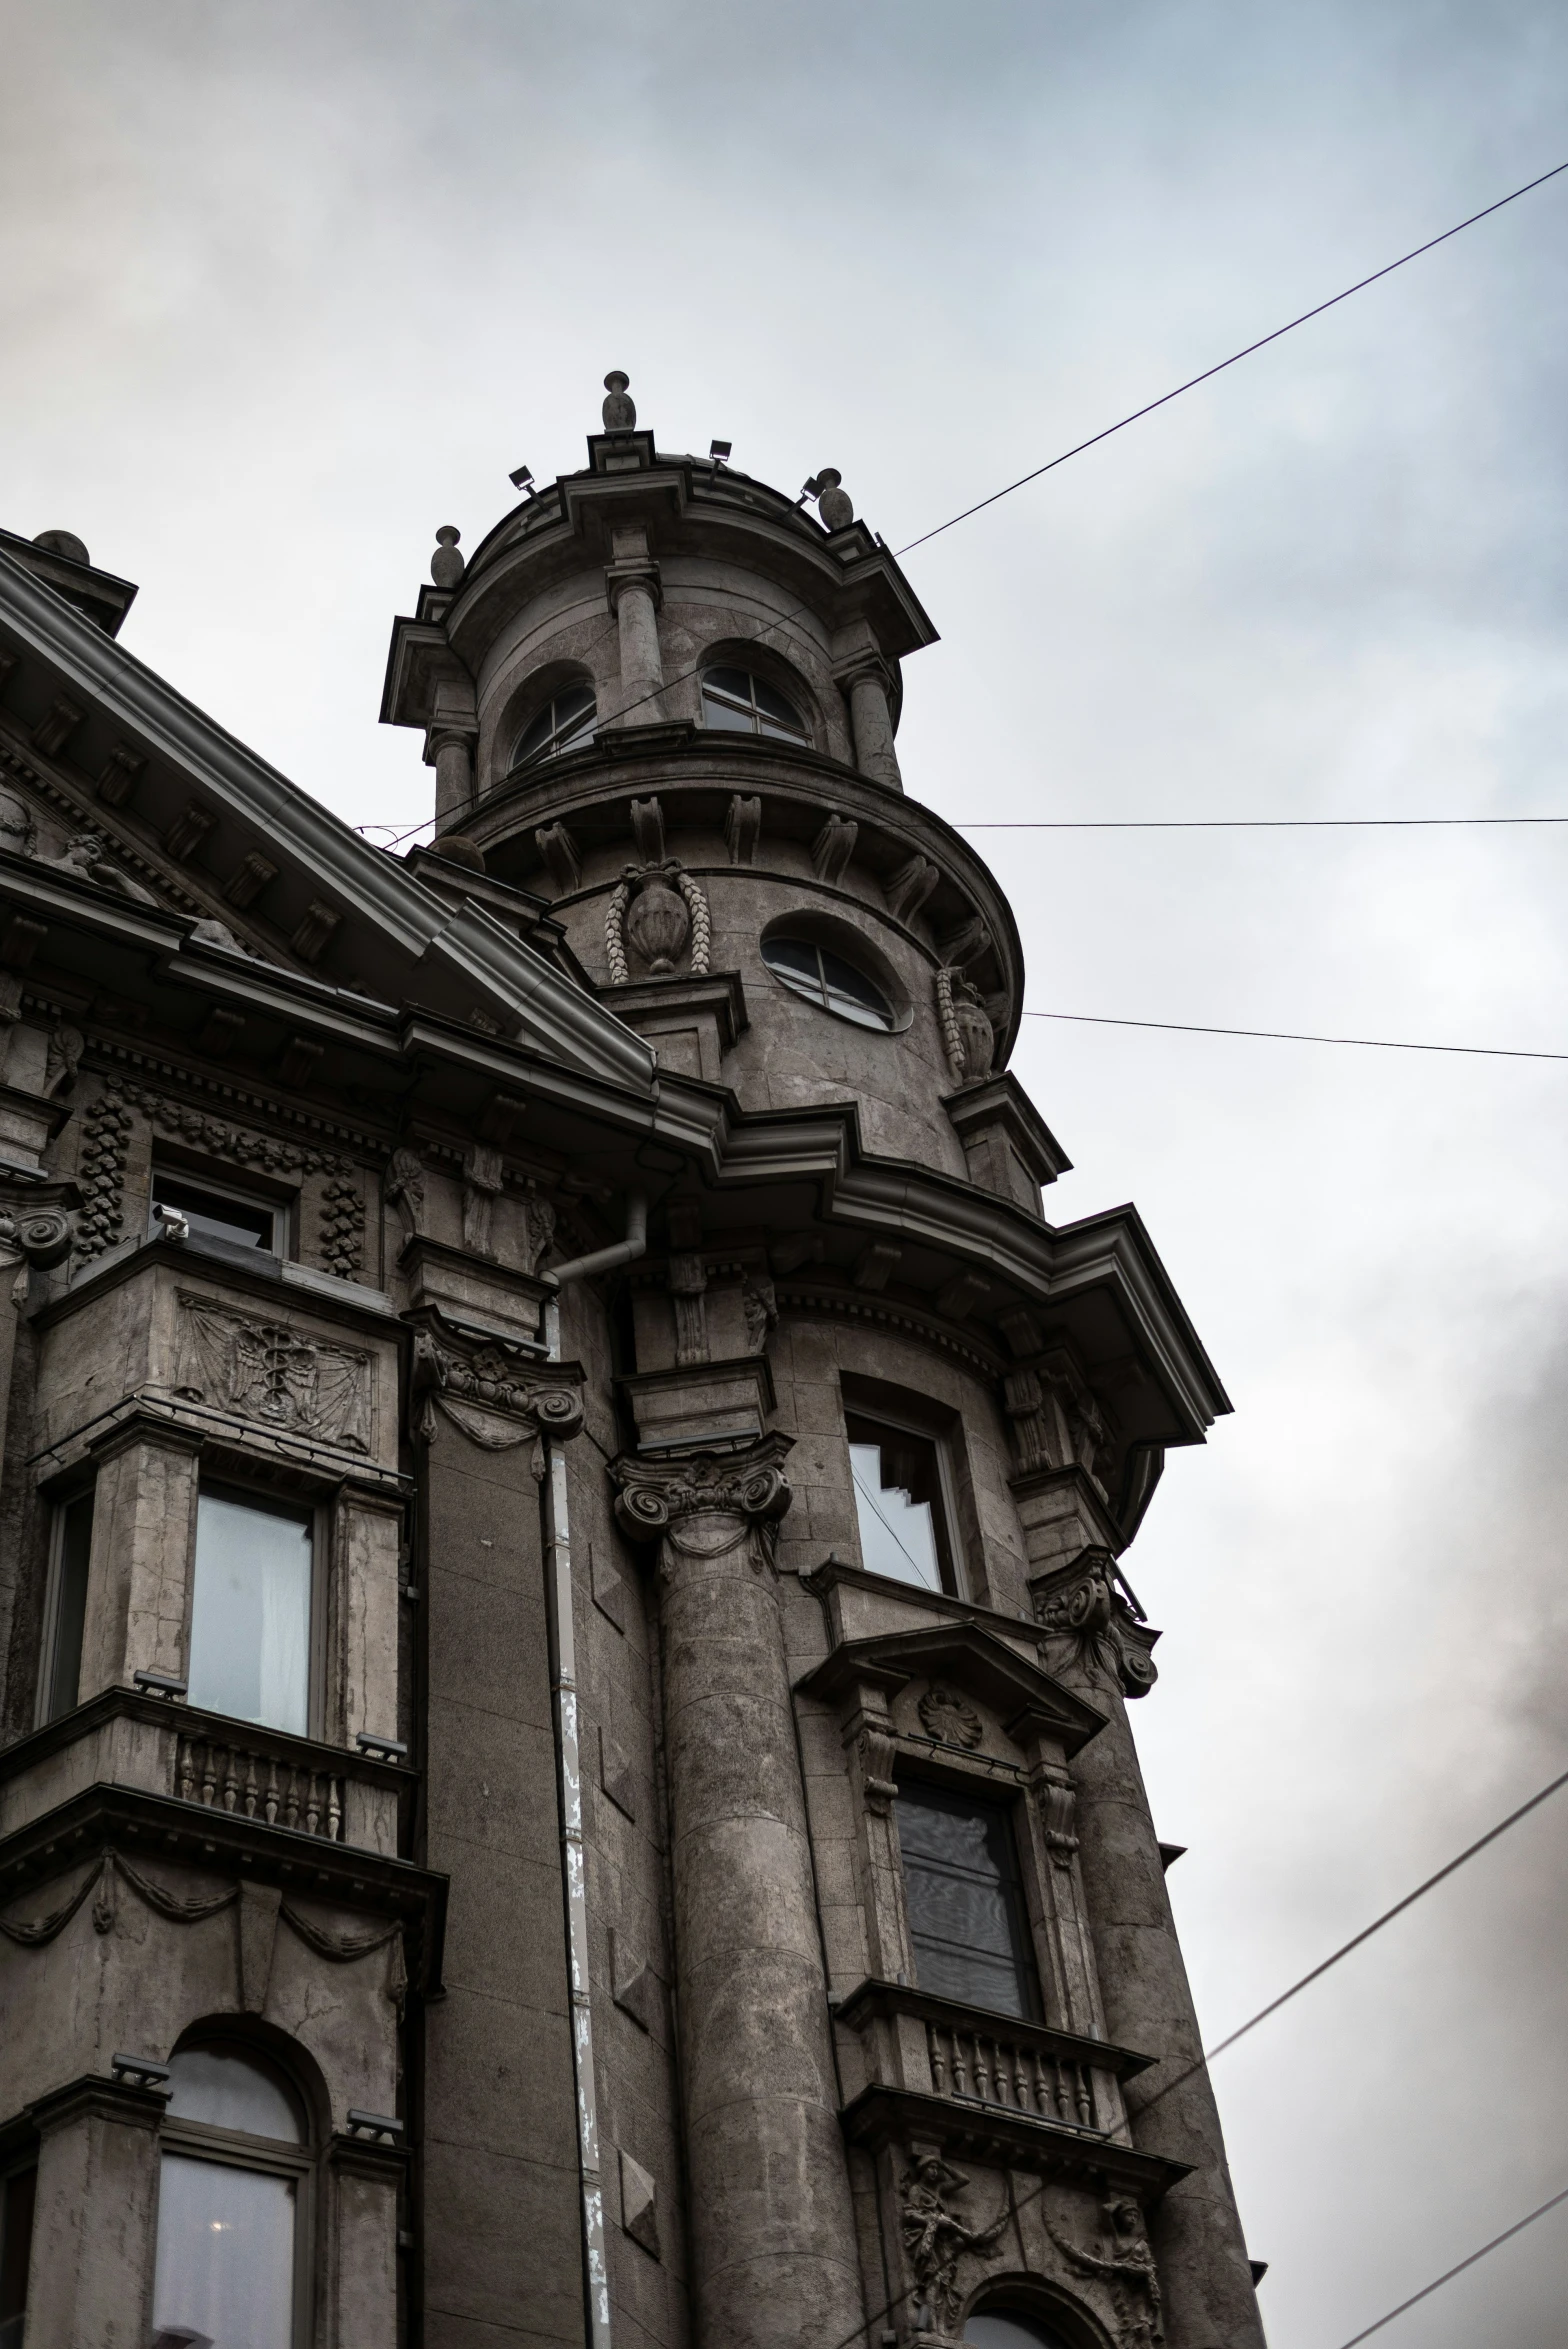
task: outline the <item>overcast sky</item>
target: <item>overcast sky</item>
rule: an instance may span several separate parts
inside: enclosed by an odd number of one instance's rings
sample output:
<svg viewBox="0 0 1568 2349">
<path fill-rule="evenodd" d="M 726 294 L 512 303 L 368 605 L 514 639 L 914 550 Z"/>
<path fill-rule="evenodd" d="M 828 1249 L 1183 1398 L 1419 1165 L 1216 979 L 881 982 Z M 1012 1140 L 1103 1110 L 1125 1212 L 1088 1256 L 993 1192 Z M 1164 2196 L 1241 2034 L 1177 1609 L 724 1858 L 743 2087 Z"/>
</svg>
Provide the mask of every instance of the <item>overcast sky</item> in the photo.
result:
<svg viewBox="0 0 1568 2349">
<path fill-rule="evenodd" d="M 441 522 L 474 544 L 511 500 L 507 471 L 574 468 L 614 365 L 666 447 L 733 439 L 736 463 L 787 488 L 834 462 L 866 519 L 895 545 L 1568 155 L 1568 15 L 1542 0 L 1052 5 L 1052 1 L 421 2 L 0 0 L 0 524 L 71 529 L 142 590 L 124 642 L 352 822 L 418 820 L 431 803 L 417 738 L 375 724 L 391 615 L 410 609 Z M 1171 1881 L 1206 2030 L 1215 2038 L 1567 1761 L 1568 1068 L 1027 1022 L 1014 1065 L 1077 1163 L 1048 1201 L 1058 1222 L 1136 1198 L 1237 1406 L 1206 1449 L 1174 1458 L 1127 1570 L 1165 1636 L 1162 1685 L 1136 1715 L 1162 1836 L 1191 1847 Z M 925 549 L 907 566 L 944 639 L 909 665 L 901 748 L 909 788 L 951 818 L 1568 812 L 1568 177 Z M 1216 2067 L 1272 2349 L 1328 2349 L 1568 2180 L 1568 1795 Z M 1567 1050 L 1563 831 L 975 836 L 1014 889 L 1034 1009 Z M 1561 2349 L 1568 2206 L 1381 2336 L 1396 2349 Z"/>
</svg>

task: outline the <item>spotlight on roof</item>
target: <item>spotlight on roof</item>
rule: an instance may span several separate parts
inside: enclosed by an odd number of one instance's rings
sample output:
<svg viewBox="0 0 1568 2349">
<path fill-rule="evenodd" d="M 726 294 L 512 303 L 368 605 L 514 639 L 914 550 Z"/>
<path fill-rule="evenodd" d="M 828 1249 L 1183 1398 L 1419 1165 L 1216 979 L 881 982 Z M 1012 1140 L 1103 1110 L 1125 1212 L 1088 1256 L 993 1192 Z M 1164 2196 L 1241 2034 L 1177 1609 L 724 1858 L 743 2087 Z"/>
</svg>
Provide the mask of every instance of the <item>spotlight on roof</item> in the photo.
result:
<svg viewBox="0 0 1568 2349">
<path fill-rule="evenodd" d="M 814 500 L 819 496 L 820 484 L 816 476 L 811 476 L 806 480 L 796 501 L 797 506 L 802 506 L 809 500 Z"/>
<path fill-rule="evenodd" d="M 530 469 L 525 465 L 521 465 L 509 474 L 509 479 L 517 489 L 533 494 L 532 487 L 534 478 Z"/>
<path fill-rule="evenodd" d="M 710 460 L 715 467 L 725 464 L 730 459 L 733 443 L 727 440 L 713 439 L 710 443 Z"/>
</svg>

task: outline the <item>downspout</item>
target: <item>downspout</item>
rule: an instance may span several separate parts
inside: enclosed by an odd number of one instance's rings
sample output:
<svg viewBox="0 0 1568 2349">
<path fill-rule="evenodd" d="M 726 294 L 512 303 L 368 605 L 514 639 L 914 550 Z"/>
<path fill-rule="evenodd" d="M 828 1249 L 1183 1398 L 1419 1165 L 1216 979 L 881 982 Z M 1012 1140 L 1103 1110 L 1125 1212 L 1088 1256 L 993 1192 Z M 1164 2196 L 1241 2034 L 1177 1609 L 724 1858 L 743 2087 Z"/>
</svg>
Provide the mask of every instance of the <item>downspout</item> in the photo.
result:
<svg viewBox="0 0 1568 2349">
<path fill-rule="evenodd" d="M 560 1796 L 573 2054 L 578 2120 L 583 2248 L 591 2349 L 611 2349 L 610 2303 L 592 2035 L 585 1852 L 566 1456 L 560 1444 L 544 1439 L 543 1517 L 553 1714 Z M 555 1287 L 631 1261 L 646 1251 L 648 1198 L 641 1192 L 628 1195 L 626 1240 L 571 1261 L 545 1276 Z M 560 1360 L 559 1304 L 553 1295 L 543 1308 L 543 1333 L 551 1362 Z"/>
</svg>

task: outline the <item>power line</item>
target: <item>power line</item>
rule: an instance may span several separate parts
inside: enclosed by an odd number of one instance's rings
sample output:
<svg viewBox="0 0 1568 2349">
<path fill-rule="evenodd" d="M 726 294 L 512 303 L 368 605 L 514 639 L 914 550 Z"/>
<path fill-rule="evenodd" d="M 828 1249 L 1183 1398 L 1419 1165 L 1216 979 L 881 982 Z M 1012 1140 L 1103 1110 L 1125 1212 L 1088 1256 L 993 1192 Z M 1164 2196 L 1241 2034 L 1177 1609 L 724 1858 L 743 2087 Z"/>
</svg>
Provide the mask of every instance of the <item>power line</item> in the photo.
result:
<svg viewBox="0 0 1568 2349">
<path fill-rule="evenodd" d="M 899 559 L 1076 456 L 1289 333 L 1468 228 L 1568 170 L 1568 161 L 1542 174 L 1261 338 L 984 498 L 896 550 Z"/>
<path fill-rule="evenodd" d="M 1341 2349 L 1353 2349 L 1451 2280 L 1486 2257 L 1494 2250 L 1568 2199 L 1568 2186 L 1426 2285 L 1341 2345 Z"/>
<path fill-rule="evenodd" d="M 1283 325 L 997 491 L 893 551 L 896 560 L 1137 421 L 1357 293 L 1568 170 L 1567 161 L 1542 174 Z M 615 714 L 620 718 L 699 674 L 701 662 L 638 697 Z M 745 640 L 757 644 L 770 633 L 805 615 L 811 606 L 802 603 Z M 394 847 L 424 827 L 423 822 L 398 835 L 387 847 Z"/>
<path fill-rule="evenodd" d="M 1166 819 L 971 821 L 948 819 L 955 830 L 1102 831 L 1248 829 L 1435 828 L 1493 826 L 1568 825 L 1568 815 L 1509 815 L 1502 816 L 1246 819 Z"/>
<path fill-rule="evenodd" d="M 1185 2067 L 1129 2115 L 1135 2121 L 1319 1979 L 1568 1784 L 1567 1769 L 1554 1778 L 1254 2014 L 1249 2019 Z M 1418 2301 L 1568 2196 L 1568 2189 L 1415 2295 Z M 832 2347 L 847 2349 L 919 2289 L 913 2285 L 891 2299 Z M 1011 2208 L 1019 2213 L 1044 2194 L 1048 2180 L 1044 2179 Z M 1415 2302 L 1410 2299 L 1367 2329 L 1374 2332 Z M 1341 2348 L 1352 2349 L 1369 2335 L 1364 2332 Z"/>
<path fill-rule="evenodd" d="M 1073 1014 L 1030 1009 L 1021 1016 L 1073 1023 L 1266 1040 L 1285 1040 L 1321 1044 L 1469 1056 L 1502 1057 L 1551 1062 L 1568 1061 L 1568 1052 L 1552 1052 L 1522 1049 L 1328 1035 L 1291 1031 L 1267 1031 L 1238 1027 Z"/>
</svg>

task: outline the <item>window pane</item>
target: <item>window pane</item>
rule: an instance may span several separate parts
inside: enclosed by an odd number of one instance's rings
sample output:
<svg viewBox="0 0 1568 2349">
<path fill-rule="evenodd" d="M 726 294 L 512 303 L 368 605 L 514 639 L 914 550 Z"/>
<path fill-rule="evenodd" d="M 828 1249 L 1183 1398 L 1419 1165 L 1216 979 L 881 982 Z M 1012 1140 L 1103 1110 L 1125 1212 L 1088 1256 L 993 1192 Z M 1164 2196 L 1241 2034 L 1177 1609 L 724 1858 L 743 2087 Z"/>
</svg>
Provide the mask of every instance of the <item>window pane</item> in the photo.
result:
<svg viewBox="0 0 1568 2349">
<path fill-rule="evenodd" d="M 1032 1982 L 1010 1827 L 1001 1809 L 934 1787 L 900 1791 L 897 1810 L 910 1931 L 920 1989 L 1023 2018 L 1033 2013 Z"/>
<path fill-rule="evenodd" d="M 195 1706 L 302 1735 L 308 1731 L 312 1543 L 310 1517 L 254 1505 L 203 1490 L 199 1497 L 188 1699 Z"/>
<path fill-rule="evenodd" d="M 291 2094 L 270 2070 L 235 2050 L 222 2048 L 187 2048 L 171 2059 L 171 2093 L 168 2109 L 171 2115 L 277 2141 L 299 2143 L 304 2138 L 299 2115 Z"/>
<path fill-rule="evenodd" d="M 24 2329 L 32 2239 L 37 2171 L 32 2167 L 12 2174 L 5 2182 L 0 2197 L 0 2349 L 19 2349 Z"/>
<path fill-rule="evenodd" d="M 89 1491 L 65 1505 L 60 1514 L 57 1594 L 53 1653 L 51 1660 L 47 1718 L 54 1719 L 75 1708 L 78 1699 L 93 1515 L 93 1495 Z"/>
<path fill-rule="evenodd" d="M 966 2324 L 964 2339 L 967 2349 L 1064 2349 L 1059 2335 L 1017 2317 L 993 2312 L 980 2312 L 970 2316 Z"/>
<path fill-rule="evenodd" d="M 290 2349 L 293 2332 L 295 2188 L 292 2180 L 167 2152 L 162 2158 L 153 2329 L 184 2326 L 205 2335 L 220 2349 Z"/>
<path fill-rule="evenodd" d="M 820 994 L 819 965 L 819 950 L 813 945 L 799 941 L 781 938 L 767 940 L 762 947 L 763 960 L 771 969 L 800 976 L 809 981 L 814 991 Z"/>
<path fill-rule="evenodd" d="M 944 1587 L 948 1548 L 936 1447 L 932 1439 L 883 1428 L 852 1415 L 846 1419 L 863 1565 L 869 1571 L 939 1590 Z"/>
<path fill-rule="evenodd" d="M 154 1169 L 152 1181 L 153 1204 L 167 1204 L 187 1216 L 194 1234 L 272 1252 L 275 1248 L 276 1211 L 268 1206 L 233 1200 Z"/>
<path fill-rule="evenodd" d="M 748 672 L 737 668 L 716 667 L 705 672 L 704 689 L 726 694 L 750 707 L 752 681 Z"/>
<path fill-rule="evenodd" d="M 785 697 L 759 679 L 752 679 L 752 686 L 762 730 L 785 732 L 798 739 L 804 737 L 805 729 L 799 714 Z"/>
<path fill-rule="evenodd" d="M 732 730 L 750 733 L 755 730 L 753 717 L 749 709 L 738 709 L 731 704 L 720 699 L 705 686 L 702 698 L 704 727 L 713 730 Z"/>
</svg>

